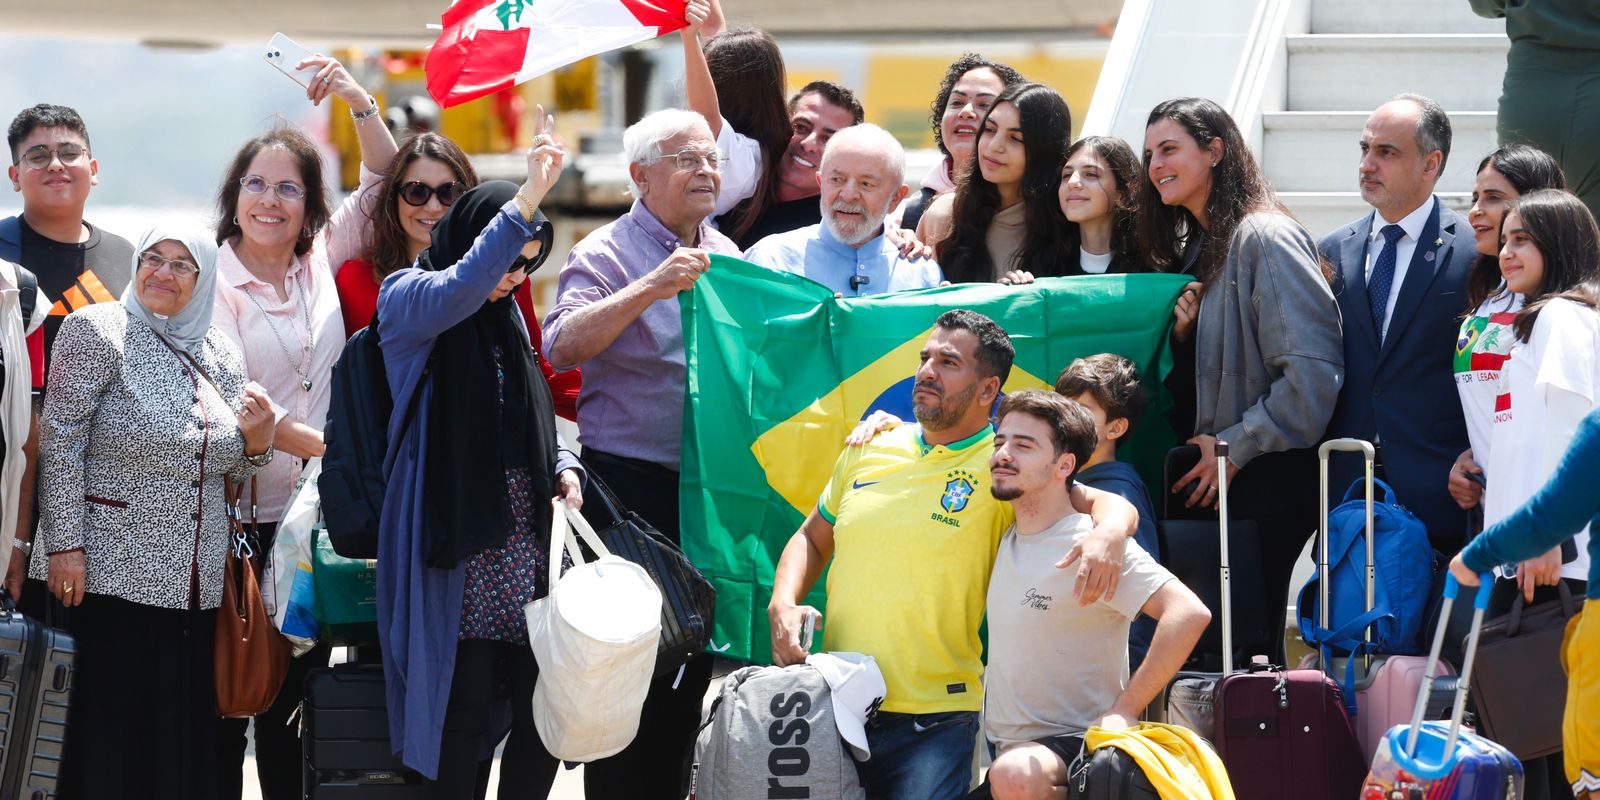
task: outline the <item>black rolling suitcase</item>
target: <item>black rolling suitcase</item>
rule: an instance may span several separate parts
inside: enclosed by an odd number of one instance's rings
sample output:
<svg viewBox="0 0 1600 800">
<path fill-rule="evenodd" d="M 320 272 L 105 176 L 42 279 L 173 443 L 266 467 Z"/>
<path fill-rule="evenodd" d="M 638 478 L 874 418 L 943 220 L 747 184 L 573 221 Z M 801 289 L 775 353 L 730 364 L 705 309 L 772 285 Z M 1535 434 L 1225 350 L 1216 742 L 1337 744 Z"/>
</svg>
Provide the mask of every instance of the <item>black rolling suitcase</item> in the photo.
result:
<svg viewBox="0 0 1600 800">
<path fill-rule="evenodd" d="M 306 800 L 407 800 L 424 797 L 427 790 L 421 775 L 403 766 L 390 749 L 383 670 L 368 665 L 344 664 L 310 671 L 305 686 L 301 737 L 305 769 Z"/>
<path fill-rule="evenodd" d="M 47 800 L 58 795 L 69 698 L 73 680 L 74 642 L 67 633 L 21 615 L 7 592 L 0 588 L 0 799 Z"/>
</svg>

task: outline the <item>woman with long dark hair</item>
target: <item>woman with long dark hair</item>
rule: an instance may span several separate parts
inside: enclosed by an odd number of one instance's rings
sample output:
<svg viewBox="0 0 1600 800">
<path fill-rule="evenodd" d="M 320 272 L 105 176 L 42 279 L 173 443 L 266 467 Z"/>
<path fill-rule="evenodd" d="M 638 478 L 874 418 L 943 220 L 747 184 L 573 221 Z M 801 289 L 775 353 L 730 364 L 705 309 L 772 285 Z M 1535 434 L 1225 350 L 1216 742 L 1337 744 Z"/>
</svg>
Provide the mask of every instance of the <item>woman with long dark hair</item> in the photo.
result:
<svg viewBox="0 0 1600 800">
<path fill-rule="evenodd" d="M 723 232 L 736 241 L 742 240 L 763 213 L 777 201 L 784 168 L 782 161 L 794 131 L 785 97 L 787 78 L 782 54 L 772 36 L 759 28 L 741 27 L 722 31 L 723 21 L 719 3 L 695 0 L 686 7 L 687 25 L 679 31 L 684 46 L 686 102 L 689 108 L 704 115 L 717 141 L 720 158 L 721 185 L 713 216 L 719 216 Z M 709 35 L 703 46 L 699 38 L 702 31 Z"/>
<path fill-rule="evenodd" d="M 1263 608 L 1282 608 L 1293 563 L 1317 523 L 1316 460 L 1314 450 L 1331 418 L 1343 375 L 1343 345 L 1339 313 L 1313 239 L 1283 206 L 1261 171 L 1233 120 L 1214 101 L 1183 97 L 1158 104 L 1148 116 L 1145 144 L 1146 179 L 1141 185 L 1139 229 L 1147 263 L 1163 271 L 1187 272 L 1201 285 L 1193 330 L 1195 402 L 1191 442 L 1201 449 L 1200 464 L 1175 482 L 1184 492 L 1167 501 L 1212 508 L 1218 499 L 1214 444 L 1220 440 L 1230 444 L 1230 513 L 1236 519 L 1256 519 L 1261 532 Z M 1281 653 L 1281 626 L 1271 626 L 1270 642 L 1238 642 L 1250 652 Z"/>
<path fill-rule="evenodd" d="M 1502 334 L 1514 342 L 1500 372 L 1487 454 L 1477 456 L 1489 478 L 1482 502 L 1486 531 L 1499 525 L 1551 478 L 1584 419 L 1600 406 L 1600 230 L 1580 199 L 1564 190 L 1546 189 L 1526 193 L 1507 205 L 1500 228 L 1501 248 L 1498 261 L 1506 292 L 1520 299 L 1521 307 Z M 1490 613 L 1506 613 L 1519 593 L 1530 603 L 1558 599 L 1560 582 L 1580 597 L 1587 588 L 1590 530 L 1586 527 L 1574 534 L 1571 560 L 1565 561 L 1561 545 L 1516 564 L 1515 579 L 1497 580 Z M 1570 797 L 1561 778 L 1563 754 L 1527 761 L 1530 798 Z M 1581 742 L 1568 740 L 1565 747 L 1582 752 Z"/>
<path fill-rule="evenodd" d="M 1035 83 L 1022 83 L 1004 89 L 982 121 L 973 166 L 961 179 L 957 192 L 936 198 L 919 223 L 918 237 L 935 249 L 936 259 L 951 283 L 1018 281 L 1022 272 L 1042 277 L 1060 274 L 1066 259 L 1067 239 L 1057 193 L 1071 129 L 1071 113 L 1065 101 L 1053 88 Z"/>
<path fill-rule="evenodd" d="M 1516 144 L 1499 147 L 1479 163 L 1468 218 L 1474 232 L 1478 256 L 1468 279 L 1467 313 L 1461 324 L 1454 369 L 1471 445 L 1455 462 L 1449 476 L 1450 493 L 1460 506 L 1470 509 L 1479 506 L 1483 489 L 1467 475 L 1483 475 L 1482 465 L 1489 459 L 1490 437 L 1504 361 L 1509 357 L 1515 338 L 1509 327 L 1523 304 L 1521 296 L 1507 289 L 1499 268 L 1500 233 L 1506 207 L 1524 194 L 1541 189 L 1566 189 L 1566 183 L 1558 162 L 1551 156 L 1529 145 Z"/>
<path fill-rule="evenodd" d="M 910 195 L 889 217 L 896 226 L 915 232 L 932 199 L 956 190 L 958 177 L 970 168 L 982 120 L 1000 93 L 1010 86 L 1024 82 L 1024 78 L 1012 67 L 986 58 L 976 53 L 966 53 L 948 66 L 930 110 L 930 122 L 936 146 L 944 157 L 922 179 L 919 191 Z"/>
<path fill-rule="evenodd" d="M 1067 151 L 1058 194 L 1061 212 L 1066 219 L 1066 259 L 1061 273 L 1068 275 L 1143 272 L 1149 270 L 1141 263 L 1136 244 L 1137 194 L 1139 179 L 1139 161 L 1130 145 L 1117 137 L 1089 136 L 1074 142 Z"/>
<path fill-rule="evenodd" d="M 499 797 L 544 797 L 559 764 L 544 748 L 532 721 L 531 699 L 538 669 L 529 648 L 523 606 L 546 594 L 553 496 L 581 504 L 580 469 L 556 433 L 551 396 L 538 374 L 533 341 L 509 295 L 550 252 L 550 226 L 536 208 L 561 172 L 564 153 L 541 109 L 542 126 L 528 155 L 528 178 L 520 188 L 503 180 L 481 184 L 454 203 L 434 228 L 431 243 L 412 266 L 385 280 L 378 301 L 388 385 L 397 401 L 389 426 L 388 485 L 380 526 L 377 604 L 391 734 L 404 762 L 432 780 L 426 796 L 454 800 L 471 797 L 482 757 L 507 733 L 498 687 L 509 687 L 512 697 Z"/>
<path fill-rule="evenodd" d="M 377 307 L 380 284 L 389 275 L 413 264 L 431 242 L 431 233 L 455 201 L 480 182 L 466 154 L 453 141 L 435 132 L 422 132 L 404 139 L 376 189 L 377 197 L 368 214 L 371 225 L 368 245 L 360 257 L 349 259 L 339 266 L 335 277 L 346 336 L 370 324 Z M 538 363 L 555 399 L 557 414 L 568 419 L 576 419 L 576 402 L 581 383 L 581 369 L 557 373 L 541 355 Z M 535 343 L 541 343 L 541 334 L 528 281 L 512 293 Z"/>
<path fill-rule="evenodd" d="M 1562 189 L 1532 191 L 1508 205 L 1502 220 L 1499 264 L 1506 291 L 1520 296 L 1523 304 L 1510 325 L 1515 342 L 1501 371 L 1502 410 L 1494 415 L 1486 472 L 1493 477 L 1484 494 L 1485 525 L 1491 525 L 1508 515 L 1547 480 L 1583 418 L 1600 404 L 1600 233 L 1591 214 L 1578 198 Z M 1587 577 L 1587 531 L 1576 535 L 1577 559 L 1563 565 L 1559 548 L 1520 565 L 1517 584 L 1530 599 L 1536 585 L 1552 585 L 1560 578 L 1583 580 Z"/>
</svg>

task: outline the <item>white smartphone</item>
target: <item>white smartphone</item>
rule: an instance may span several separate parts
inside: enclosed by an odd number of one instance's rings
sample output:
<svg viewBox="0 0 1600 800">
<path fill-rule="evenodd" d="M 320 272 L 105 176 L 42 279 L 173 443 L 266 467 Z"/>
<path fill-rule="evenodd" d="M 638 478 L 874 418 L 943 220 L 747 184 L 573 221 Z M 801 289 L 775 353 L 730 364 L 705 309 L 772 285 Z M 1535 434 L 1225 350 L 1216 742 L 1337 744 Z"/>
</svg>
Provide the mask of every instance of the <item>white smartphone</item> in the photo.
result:
<svg viewBox="0 0 1600 800">
<path fill-rule="evenodd" d="M 284 34 L 280 32 L 274 34 L 267 44 L 263 54 L 264 60 L 300 85 L 308 88 L 319 70 L 315 66 L 297 70 L 294 66 L 314 54 L 307 50 Z"/>
</svg>

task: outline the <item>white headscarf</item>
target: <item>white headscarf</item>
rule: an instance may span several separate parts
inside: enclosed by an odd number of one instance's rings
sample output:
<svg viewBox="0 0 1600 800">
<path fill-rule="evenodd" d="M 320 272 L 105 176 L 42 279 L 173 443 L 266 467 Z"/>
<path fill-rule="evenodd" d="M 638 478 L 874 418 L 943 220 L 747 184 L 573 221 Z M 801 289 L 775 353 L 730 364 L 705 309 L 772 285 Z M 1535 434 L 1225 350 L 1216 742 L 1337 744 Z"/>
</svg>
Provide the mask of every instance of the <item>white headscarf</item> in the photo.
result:
<svg viewBox="0 0 1600 800">
<path fill-rule="evenodd" d="M 211 325 L 214 306 L 214 287 L 216 282 L 218 246 L 209 232 L 197 226 L 161 224 L 145 232 L 139 241 L 133 255 L 133 276 L 121 299 L 131 315 L 147 324 L 174 347 L 199 359 L 203 341 Z M 158 243 L 168 239 L 186 246 L 199 269 L 192 294 L 184 308 L 169 317 L 152 313 L 138 300 L 138 284 L 141 279 L 138 265 L 141 255 Z"/>
</svg>

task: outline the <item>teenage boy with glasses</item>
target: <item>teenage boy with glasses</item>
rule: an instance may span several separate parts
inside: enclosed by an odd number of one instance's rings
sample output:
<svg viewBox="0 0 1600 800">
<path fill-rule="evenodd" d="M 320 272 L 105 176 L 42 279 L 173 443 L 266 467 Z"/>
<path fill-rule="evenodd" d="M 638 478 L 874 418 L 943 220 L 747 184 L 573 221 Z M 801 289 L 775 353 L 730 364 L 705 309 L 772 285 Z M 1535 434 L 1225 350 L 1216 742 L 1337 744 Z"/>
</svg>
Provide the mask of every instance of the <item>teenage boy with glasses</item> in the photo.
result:
<svg viewBox="0 0 1600 800">
<path fill-rule="evenodd" d="M 90 225 L 84 219 L 84 210 L 91 188 L 98 183 L 98 162 L 94 159 L 84 121 L 73 108 L 42 103 L 21 111 L 11 123 L 7 135 L 11 158 L 8 174 L 13 190 L 22 194 L 23 210 L 21 215 L 0 220 L 0 259 L 19 264 L 33 273 L 52 306 L 42 335 L 29 340 L 34 358 L 34 394 L 42 394 L 50 346 L 66 314 L 90 304 L 117 300 L 131 279 L 133 246 L 125 239 Z"/>
<path fill-rule="evenodd" d="M 74 108 L 40 103 L 17 114 L 7 131 L 11 160 L 7 172 L 13 191 L 22 194 L 23 213 L 0 220 L 0 260 L 19 265 L 38 279 L 38 315 L 49 314 L 41 327 L 24 320 L 35 403 L 43 394 L 51 344 L 65 316 L 78 308 L 118 299 L 131 279 L 134 248 L 127 240 L 88 224 L 82 217 L 89 192 L 98 182 L 98 163 L 93 157 L 85 124 Z M 9 564 L 4 584 L 21 602 L 23 612 L 40 619 L 49 596 L 40 581 L 23 582 L 31 549 L 35 459 L 37 452 L 37 416 L 33 418 L 26 440 L 27 470 L 22 477 L 15 547 L 5 547 Z M 5 369 L 7 380 L 16 372 Z"/>
</svg>

